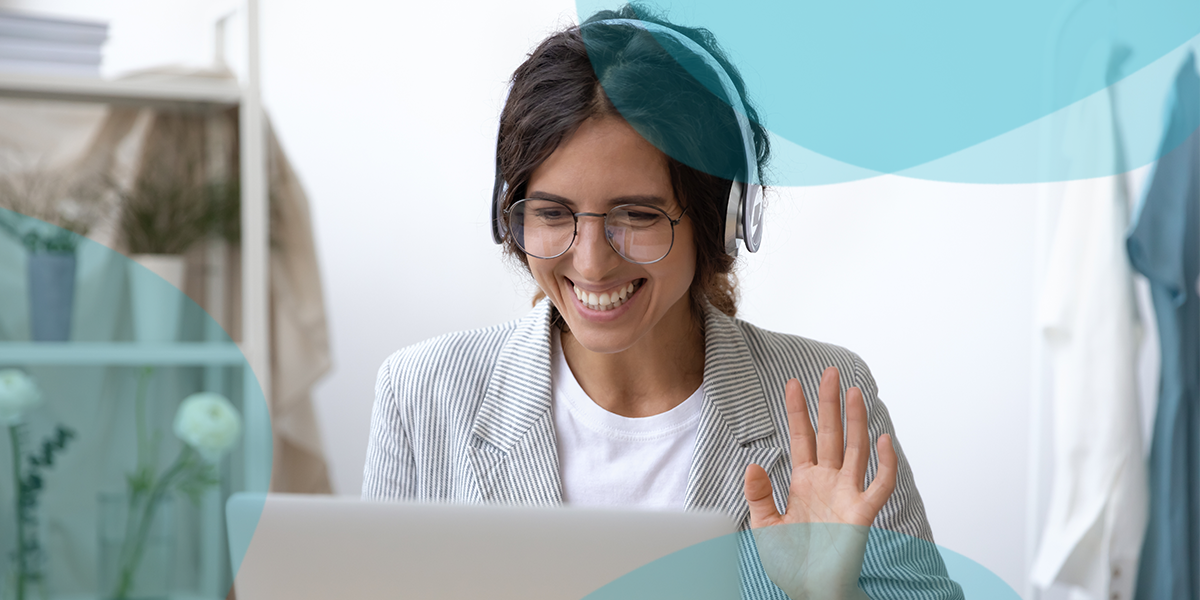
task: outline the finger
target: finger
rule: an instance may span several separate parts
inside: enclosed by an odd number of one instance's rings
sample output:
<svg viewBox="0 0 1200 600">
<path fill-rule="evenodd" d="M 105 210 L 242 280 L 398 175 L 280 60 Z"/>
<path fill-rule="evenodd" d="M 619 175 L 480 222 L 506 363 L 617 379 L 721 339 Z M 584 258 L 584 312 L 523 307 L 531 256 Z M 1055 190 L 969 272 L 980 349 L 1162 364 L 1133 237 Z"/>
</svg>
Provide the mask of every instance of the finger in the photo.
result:
<svg viewBox="0 0 1200 600">
<path fill-rule="evenodd" d="M 791 459 L 793 468 L 804 465 L 811 465 L 816 463 L 816 438 L 801 384 L 797 379 L 790 379 L 785 386 L 785 404 L 789 431 Z"/>
<path fill-rule="evenodd" d="M 843 471 L 847 471 L 847 475 L 855 482 L 856 489 L 861 492 L 866 472 L 870 449 L 869 442 L 868 419 L 865 404 L 861 390 L 857 387 L 851 387 L 846 394 L 846 446 Z"/>
<path fill-rule="evenodd" d="M 843 443 L 839 375 L 837 367 L 829 367 L 824 371 L 819 388 L 817 443 L 817 464 L 834 469 L 840 469 L 843 462 Z"/>
<path fill-rule="evenodd" d="M 772 486 L 766 471 L 760 466 L 756 464 L 749 464 L 745 473 L 744 493 L 748 503 L 752 529 L 776 524 L 781 518 L 773 499 Z"/>
<path fill-rule="evenodd" d="M 876 511 L 881 509 L 895 489 L 898 464 L 898 459 L 890 435 L 882 434 L 876 444 L 879 458 L 879 467 L 872 482 L 864 493 L 864 498 L 871 507 Z"/>
</svg>

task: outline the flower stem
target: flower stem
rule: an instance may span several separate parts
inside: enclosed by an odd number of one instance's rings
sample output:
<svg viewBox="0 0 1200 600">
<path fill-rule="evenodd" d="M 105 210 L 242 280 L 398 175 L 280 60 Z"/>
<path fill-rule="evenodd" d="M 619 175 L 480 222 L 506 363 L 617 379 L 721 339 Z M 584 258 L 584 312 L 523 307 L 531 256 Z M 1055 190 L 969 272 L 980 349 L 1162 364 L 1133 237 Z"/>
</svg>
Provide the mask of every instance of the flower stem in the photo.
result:
<svg viewBox="0 0 1200 600">
<path fill-rule="evenodd" d="M 125 566 L 129 561 L 129 557 L 132 551 L 132 542 L 135 538 L 135 533 L 138 529 L 138 521 L 137 516 L 141 500 L 144 495 L 143 491 L 130 486 L 127 499 L 128 504 L 123 537 L 118 559 L 123 571 Z M 120 588 L 123 584 L 117 586 Z M 119 598 L 122 596 L 113 596 Z"/>
<path fill-rule="evenodd" d="M 176 460 L 168 470 L 153 486 L 148 496 L 137 524 L 134 539 L 126 538 L 121 554 L 122 562 L 117 588 L 114 594 L 114 600 L 125 600 L 131 591 L 137 570 L 144 551 L 150 528 L 153 522 L 158 502 L 165 495 L 174 479 L 182 472 L 190 466 L 190 461 L 193 450 L 185 446 Z M 131 518 L 134 511 L 134 496 L 130 496 Z M 132 530 L 127 522 L 127 532 Z"/>
<path fill-rule="evenodd" d="M 26 544 L 24 526 L 25 491 L 20 470 L 21 456 L 19 438 L 18 425 L 10 424 L 9 429 L 13 467 L 14 487 L 16 494 L 16 535 L 17 539 L 16 558 L 17 565 L 16 582 L 16 600 L 24 600 L 27 575 L 26 552 Z"/>
<path fill-rule="evenodd" d="M 135 400 L 135 415 L 137 442 L 137 456 L 139 469 L 153 466 L 148 463 L 152 459 L 148 456 L 149 446 L 145 414 L 146 394 L 148 381 L 153 373 L 153 367 L 147 366 L 141 368 Z"/>
</svg>

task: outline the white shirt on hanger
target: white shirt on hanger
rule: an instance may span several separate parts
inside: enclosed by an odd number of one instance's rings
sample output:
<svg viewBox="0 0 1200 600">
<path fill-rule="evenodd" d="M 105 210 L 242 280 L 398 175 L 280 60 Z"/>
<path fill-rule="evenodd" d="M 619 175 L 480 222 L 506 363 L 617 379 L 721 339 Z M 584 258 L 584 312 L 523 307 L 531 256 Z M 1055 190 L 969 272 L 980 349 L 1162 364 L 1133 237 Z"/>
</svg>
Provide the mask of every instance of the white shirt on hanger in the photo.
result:
<svg viewBox="0 0 1200 600">
<path fill-rule="evenodd" d="M 1040 547 L 1031 572 L 1032 582 L 1045 589 L 1055 582 L 1073 586 L 1071 597 L 1098 600 L 1130 600 L 1147 516 L 1148 490 L 1142 449 L 1137 386 L 1137 359 L 1140 335 L 1132 272 L 1124 246 L 1128 222 L 1128 186 L 1119 167 L 1110 88 L 1075 105 L 1067 139 L 1077 140 L 1070 157 L 1087 175 L 1067 183 L 1050 253 L 1038 319 L 1053 365 L 1054 462 L 1055 472 L 1049 507 Z M 1102 172 L 1119 172 L 1111 176 L 1094 177 Z"/>
</svg>

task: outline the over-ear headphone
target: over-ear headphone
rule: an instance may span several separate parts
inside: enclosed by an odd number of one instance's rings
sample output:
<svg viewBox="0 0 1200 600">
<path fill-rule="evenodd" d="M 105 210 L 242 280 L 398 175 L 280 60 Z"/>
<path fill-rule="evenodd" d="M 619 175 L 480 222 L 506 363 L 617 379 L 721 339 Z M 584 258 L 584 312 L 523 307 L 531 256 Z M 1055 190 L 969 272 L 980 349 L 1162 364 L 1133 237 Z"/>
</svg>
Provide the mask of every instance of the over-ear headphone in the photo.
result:
<svg viewBox="0 0 1200 600">
<path fill-rule="evenodd" d="M 725 251 L 731 256 L 736 256 L 738 252 L 737 240 L 742 239 L 748 252 L 756 252 L 761 245 L 763 200 L 761 190 L 761 184 L 757 182 L 757 154 L 755 150 L 753 131 L 740 95 L 731 78 L 714 56 L 693 40 L 677 30 L 655 23 L 632 19 L 608 19 L 583 24 L 582 28 L 599 25 L 626 25 L 641 29 L 650 33 L 668 36 L 703 60 L 717 76 L 727 97 L 733 104 L 732 108 L 740 130 L 745 158 L 745 165 L 741 172 L 734 177 L 726 202 L 725 211 L 726 218 L 722 228 L 724 233 Z M 499 135 L 497 141 L 495 178 L 492 197 L 492 232 L 494 243 L 502 244 L 507 234 L 503 206 L 508 187 L 500 172 Z"/>
</svg>

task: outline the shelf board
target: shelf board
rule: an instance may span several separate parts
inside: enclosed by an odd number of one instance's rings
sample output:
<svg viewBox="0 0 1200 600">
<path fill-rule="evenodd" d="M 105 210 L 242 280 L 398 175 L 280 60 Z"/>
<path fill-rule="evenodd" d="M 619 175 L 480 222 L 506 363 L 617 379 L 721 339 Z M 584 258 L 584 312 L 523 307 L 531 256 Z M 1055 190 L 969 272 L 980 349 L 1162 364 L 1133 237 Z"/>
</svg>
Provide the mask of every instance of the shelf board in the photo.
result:
<svg viewBox="0 0 1200 600">
<path fill-rule="evenodd" d="M 128 104 L 143 106 L 203 106 L 207 105 L 232 106 L 240 102 L 242 90 L 235 80 L 200 77 L 172 77 L 111 80 L 96 78 L 41 75 L 0 72 L 0 97 Z"/>
<path fill-rule="evenodd" d="M 216 365 L 239 366 L 246 364 L 246 360 L 237 344 L 231 343 L 196 342 L 173 343 L 97 342 L 0 342 L 0 366 L 86 365 L 103 366 L 199 366 Z"/>
<path fill-rule="evenodd" d="M 109 596 L 93 593 L 74 593 L 72 594 L 54 594 L 50 595 L 51 600 L 103 600 Z M 169 592 L 167 596 L 167 600 L 223 600 L 222 598 L 202 595 L 194 592 Z"/>
</svg>

